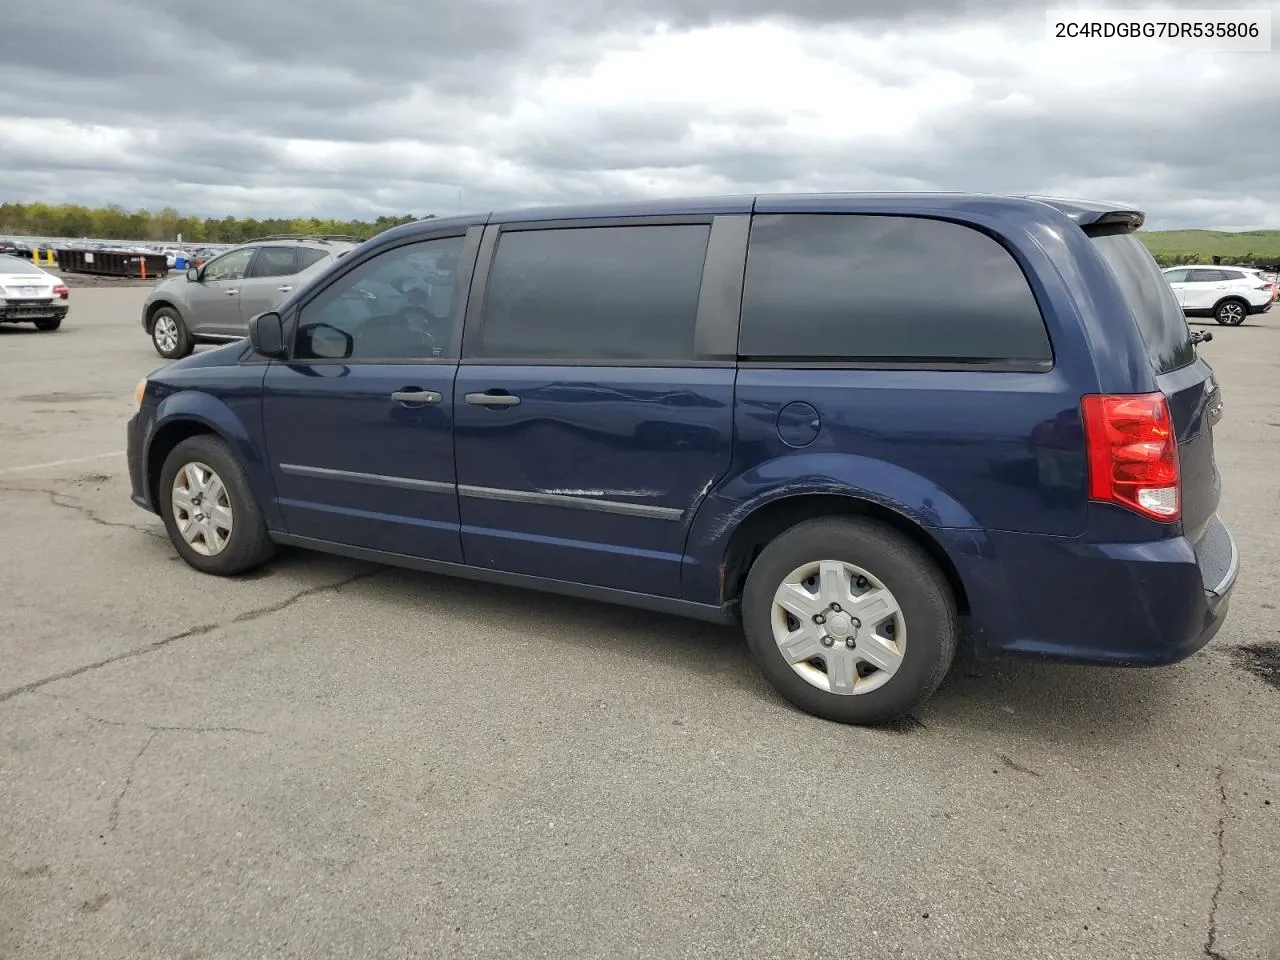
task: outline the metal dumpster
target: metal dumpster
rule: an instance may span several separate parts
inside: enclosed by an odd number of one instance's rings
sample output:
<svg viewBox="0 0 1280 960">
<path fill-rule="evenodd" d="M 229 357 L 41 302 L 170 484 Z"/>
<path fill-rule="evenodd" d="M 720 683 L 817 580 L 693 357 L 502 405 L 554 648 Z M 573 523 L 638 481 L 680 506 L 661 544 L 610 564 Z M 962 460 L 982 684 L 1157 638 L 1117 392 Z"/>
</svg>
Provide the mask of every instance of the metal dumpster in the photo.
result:
<svg viewBox="0 0 1280 960">
<path fill-rule="evenodd" d="M 126 278 L 163 278 L 168 272 L 167 257 L 162 254 L 148 254 L 120 251 L 102 250 L 64 249 L 59 252 L 59 264 L 63 272 Z"/>
</svg>

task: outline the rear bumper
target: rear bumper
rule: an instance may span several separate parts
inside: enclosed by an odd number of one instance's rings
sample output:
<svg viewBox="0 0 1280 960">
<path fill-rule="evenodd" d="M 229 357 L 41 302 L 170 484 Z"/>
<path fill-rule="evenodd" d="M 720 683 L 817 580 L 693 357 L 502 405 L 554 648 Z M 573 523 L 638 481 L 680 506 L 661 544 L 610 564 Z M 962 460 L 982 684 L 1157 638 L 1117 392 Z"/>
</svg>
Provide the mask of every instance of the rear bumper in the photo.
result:
<svg viewBox="0 0 1280 960">
<path fill-rule="evenodd" d="M 1250 315 L 1262 314 L 1268 312 L 1272 307 L 1274 300 L 1269 300 L 1261 305 L 1257 306 L 1251 305 L 1249 311 Z"/>
<path fill-rule="evenodd" d="M 69 310 L 69 303 L 61 298 L 52 301 L 22 302 L 0 300 L 0 322 L 26 322 L 45 319 L 60 319 L 65 317 Z"/>
<path fill-rule="evenodd" d="M 1150 542 L 1101 544 L 1070 539 L 1011 533 L 990 533 L 953 555 L 969 596 L 977 657 L 1024 656 L 1067 662 L 1124 666 L 1159 666 L 1184 660 L 1209 643 L 1225 621 L 1239 568 L 1239 551 L 1227 528 L 1216 519 L 1196 546 L 1183 537 Z"/>
</svg>

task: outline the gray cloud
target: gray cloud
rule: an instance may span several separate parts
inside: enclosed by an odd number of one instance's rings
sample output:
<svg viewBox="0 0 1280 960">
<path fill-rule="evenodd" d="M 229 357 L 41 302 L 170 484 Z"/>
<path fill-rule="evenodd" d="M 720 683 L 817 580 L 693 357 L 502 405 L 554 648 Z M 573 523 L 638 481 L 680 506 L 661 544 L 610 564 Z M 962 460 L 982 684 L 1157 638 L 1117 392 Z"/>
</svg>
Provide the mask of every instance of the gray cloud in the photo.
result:
<svg viewBox="0 0 1280 960">
<path fill-rule="evenodd" d="M 63 0 L 53 21 L 39 4 L 10 4 L 0 36 L 0 199 L 179 207 L 199 214 L 314 214 L 369 217 L 386 212 L 451 211 L 461 188 L 470 209 L 642 194 L 802 189 L 968 189 L 1001 192 L 1076 192 L 1141 203 L 1155 225 L 1280 226 L 1280 130 L 1272 120 L 1280 101 L 1280 61 L 1275 55 L 1186 55 L 1185 66 L 1116 54 L 1114 87 L 1083 83 L 1093 66 L 1065 64 L 1060 74 L 1039 70 L 1033 46 L 1043 31 L 1043 12 L 1011 0 L 869 0 L 856 4 L 834 0 L 482 0 L 424 5 L 418 0 L 288 3 L 230 0 L 196 10 L 141 0 Z M 831 68 L 793 90 L 789 54 L 718 48 L 720 57 L 759 57 L 741 77 L 767 79 L 758 99 L 716 89 L 721 65 L 699 46 L 701 77 L 684 62 L 655 60 L 644 44 L 684 31 L 763 22 L 788 30 L 789 42 Z M 648 57 L 622 81 L 591 75 L 605 57 Z M 1200 0 L 1183 7 L 1240 7 Z M 851 47 L 850 32 L 875 43 Z M 689 74 L 683 87 L 665 81 Z"/>
</svg>

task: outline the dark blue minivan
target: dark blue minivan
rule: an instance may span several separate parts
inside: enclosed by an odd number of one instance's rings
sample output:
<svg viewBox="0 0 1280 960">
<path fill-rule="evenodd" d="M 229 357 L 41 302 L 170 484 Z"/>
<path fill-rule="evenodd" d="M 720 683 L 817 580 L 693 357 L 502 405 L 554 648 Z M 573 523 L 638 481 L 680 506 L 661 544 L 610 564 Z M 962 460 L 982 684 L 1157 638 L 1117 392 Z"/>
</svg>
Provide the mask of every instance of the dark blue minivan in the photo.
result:
<svg viewBox="0 0 1280 960">
<path fill-rule="evenodd" d="M 1164 665 L 1192 655 L 1221 627 L 1238 566 L 1236 545 L 1217 515 L 1220 485 L 1212 445 L 1222 394 L 1169 287 L 1136 235 L 1142 213 L 1108 204 L 1040 198 L 931 194 L 743 197 L 533 210 L 422 221 L 389 230 L 358 248 L 250 325 L 250 338 L 164 366 L 140 384 L 127 439 L 134 502 L 160 515 L 180 556 L 205 573 L 233 575 L 266 561 L 277 544 L 742 625 L 756 661 L 779 692 L 803 710 L 840 722 L 873 723 L 899 716 L 931 695 L 949 669 L 962 632 L 978 658 L 1013 655 L 1115 665 Z"/>
</svg>

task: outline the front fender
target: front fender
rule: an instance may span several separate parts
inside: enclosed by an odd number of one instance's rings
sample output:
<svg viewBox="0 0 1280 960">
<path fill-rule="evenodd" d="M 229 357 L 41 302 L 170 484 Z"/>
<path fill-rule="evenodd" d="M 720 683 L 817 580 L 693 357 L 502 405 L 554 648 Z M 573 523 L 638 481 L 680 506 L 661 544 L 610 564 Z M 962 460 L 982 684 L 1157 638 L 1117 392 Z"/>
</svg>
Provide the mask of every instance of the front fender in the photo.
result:
<svg viewBox="0 0 1280 960">
<path fill-rule="evenodd" d="M 184 423 L 194 423 L 217 435 L 227 443 L 247 474 L 255 496 L 271 529 L 282 529 L 282 524 L 275 503 L 274 484 L 263 440 L 261 425 L 261 383 L 267 368 L 263 366 L 243 368 L 247 375 L 246 382 L 240 390 L 220 390 L 218 395 L 195 388 L 179 388 L 157 385 L 155 415 L 143 441 L 144 464 L 150 464 L 155 440 L 164 436 L 168 427 Z M 226 368 L 219 371 L 221 377 L 220 388 L 225 387 Z"/>
<path fill-rule="evenodd" d="M 765 462 L 725 481 L 704 500 L 694 517 L 687 542 L 683 596 L 717 603 L 720 595 L 720 569 L 733 532 L 758 509 L 785 498 L 817 494 L 833 494 L 865 500 L 892 511 L 926 529 L 977 530 L 982 526 L 956 499 L 932 481 L 899 466 L 871 458 L 845 453 L 817 452 L 806 454 L 793 453 Z"/>
</svg>

